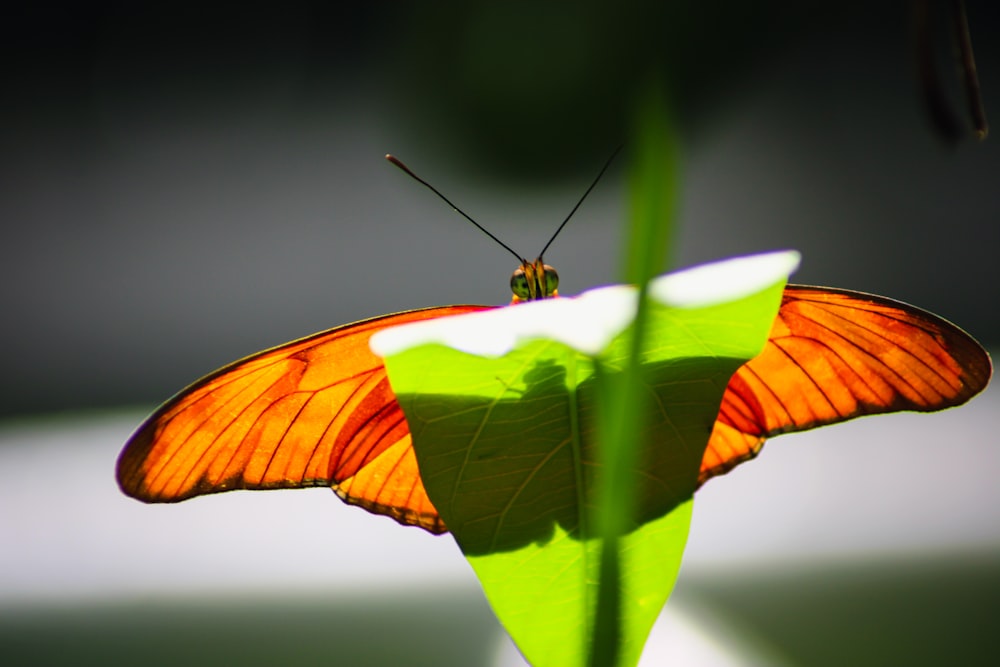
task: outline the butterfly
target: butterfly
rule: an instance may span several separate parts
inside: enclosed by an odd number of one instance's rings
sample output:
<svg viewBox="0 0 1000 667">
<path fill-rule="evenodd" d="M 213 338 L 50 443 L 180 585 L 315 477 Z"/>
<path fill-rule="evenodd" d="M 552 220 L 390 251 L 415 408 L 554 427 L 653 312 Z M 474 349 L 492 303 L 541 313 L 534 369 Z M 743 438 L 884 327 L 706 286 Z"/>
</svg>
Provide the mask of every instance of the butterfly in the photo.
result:
<svg viewBox="0 0 1000 667">
<path fill-rule="evenodd" d="M 373 333 L 398 325 L 482 310 L 491 306 L 455 305 L 395 313 L 337 327 L 248 356 L 201 378 L 159 407 L 128 440 L 117 462 L 117 480 L 125 494 L 146 502 L 177 502 L 196 496 L 237 489 L 329 487 L 344 501 L 434 533 L 448 531 L 423 487 L 406 419 L 394 395 L 383 362 L 367 346 Z M 788 285 L 764 350 L 737 370 L 728 383 L 700 467 L 698 485 L 756 456 L 767 438 L 872 414 L 900 411 L 934 411 L 964 403 L 985 388 L 993 371 L 989 355 L 970 335 L 936 315 L 884 297 L 841 289 Z M 558 296 L 558 273 L 540 258 L 533 262 L 523 260 L 511 279 L 514 303 Z"/>
</svg>

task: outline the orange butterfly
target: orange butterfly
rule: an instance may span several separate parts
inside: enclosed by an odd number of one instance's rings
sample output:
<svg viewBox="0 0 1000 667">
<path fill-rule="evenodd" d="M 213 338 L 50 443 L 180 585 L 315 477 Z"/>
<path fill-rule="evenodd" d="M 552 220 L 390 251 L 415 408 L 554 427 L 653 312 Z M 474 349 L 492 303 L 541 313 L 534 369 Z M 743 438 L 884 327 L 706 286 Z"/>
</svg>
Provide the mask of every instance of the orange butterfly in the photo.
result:
<svg viewBox="0 0 1000 667">
<path fill-rule="evenodd" d="M 161 406 L 130 438 L 118 461 L 117 478 L 124 493 L 147 502 L 175 502 L 199 495 L 235 489 L 263 489 L 329 486 L 345 501 L 436 533 L 447 530 L 424 491 L 404 416 L 389 385 L 384 364 L 369 350 L 368 339 L 378 330 L 405 323 L 485 309 L 481 306 L 448 306 L 397 313 L 342 326 L 247 357 L 204 377 Z M 992 370 L 989 356 L 977 342 L 959 328 L 928 312 L 882 297 L 837 289 L 788 285 L 763 353 L 742 366 L 729 381 L 701 466 L 699 484 L 757 455 L 767 437 L 843 421 L 857 416 L 905 410 L 934 411 L 964 403 L 987 386 Z M 521 267 L 533 275 L 537 263 Z"/>
<path fill-rule="evenodd" d="M 345 501 L 435 533 L 448 530 L 424 490 L 405 417 L 394 396 L 382 361 L 369 350 L 369 338 L 377 331 L 396 325 L 490 308 L 466 305 L 431 308 L 387 315 L 332 329 L 252 355 L 222 368 L 189 386 L 156 410 L 129 440 L 117 462 L 117 479 L 124 493 L 147 502 L 175 502 L 199 495 L 237 489 L 266 489 L 329 486 Z M 787 286 L 764 352 L 738 369 L 729 382 L 700 469 L 699 484 L 757 455 L 767 437 L 842 421 L 863 415 L 905 410 L 932 411 L 964 403 L 986 386 L 993 371 L 989 356 L 977 342 L 959 328 L 928 312 L 882 297 L 830 288 Z M 539 258 L 535 263 L 524 261 L 511 279 L 515 302 L 556 296 L 558 275 Z"/>
</svg>

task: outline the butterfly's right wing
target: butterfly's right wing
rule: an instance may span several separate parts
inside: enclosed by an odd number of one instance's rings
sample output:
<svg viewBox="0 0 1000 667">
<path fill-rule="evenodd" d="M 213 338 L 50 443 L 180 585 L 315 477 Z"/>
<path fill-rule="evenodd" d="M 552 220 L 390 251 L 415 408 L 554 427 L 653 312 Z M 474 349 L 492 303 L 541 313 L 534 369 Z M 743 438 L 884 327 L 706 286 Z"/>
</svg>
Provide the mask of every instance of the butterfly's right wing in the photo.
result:
<svg viewBox="0 0 1000 667">
<path fill-rule="evenodd" d="M 237 489 L 266 489 L 329 486 L 347 502 L 439 534 L 446 529 L 422 486 L 405 418 L 390 387 L 383 362 L 370 351 L 367 341 L 374 332 L 396 325 L 485 309 L 481 306 L 449 306 L 391 314 L 335 328 L 252 355 L 204 377 L 165 403 L 132 434 L 117 462 L 118 483 L 126 494 L 147 502 L 175 502 L 199 495 Z"/>
</svg>

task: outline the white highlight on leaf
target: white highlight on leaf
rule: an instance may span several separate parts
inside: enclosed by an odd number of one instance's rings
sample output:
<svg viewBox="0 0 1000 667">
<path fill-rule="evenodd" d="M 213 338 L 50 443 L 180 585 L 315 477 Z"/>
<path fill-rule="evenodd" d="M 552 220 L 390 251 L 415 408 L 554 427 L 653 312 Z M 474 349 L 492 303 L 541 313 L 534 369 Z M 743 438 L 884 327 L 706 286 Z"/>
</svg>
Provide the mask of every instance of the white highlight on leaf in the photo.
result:
<svg viewBox="0 0 1000 667">
<path fill-rule="evenodd" d="M 637 289 L 629 285 L 615 285 L 589 290 L 573 298 L 546 299 L 492 310 L 446 317 L 403 325 L 378 332 L 371 337 L 370 346 L 375 354 L 385 357 L 425 344 L 440 344 L 474 355 L 493 358 L 507 354 L 520 343 L 540 339 L 556 340 L 586 355 L 597 355 L 632 322 L 636 309 Z M 679 308 L 698 308 L 743 298 L 783 280 L 799 266 L 800 256 L 797 251 L 778 251 L 719 261 L 664 275 L 653 280 L 650 285 L 649 298 L 665 306 Z"/>
<path fill-rule="evenodd" d="M 760 291 L 792 274 L 799 267 L 801 256 L 796 250 L 770 252 L 740 257 L 700 265 L 662 276 L 652 281 L 650 287 L 650 297 L 665 305 L 680 308 L 690 308 L 703 307 L 725 302 L 738 300 Z"/>
</svg>

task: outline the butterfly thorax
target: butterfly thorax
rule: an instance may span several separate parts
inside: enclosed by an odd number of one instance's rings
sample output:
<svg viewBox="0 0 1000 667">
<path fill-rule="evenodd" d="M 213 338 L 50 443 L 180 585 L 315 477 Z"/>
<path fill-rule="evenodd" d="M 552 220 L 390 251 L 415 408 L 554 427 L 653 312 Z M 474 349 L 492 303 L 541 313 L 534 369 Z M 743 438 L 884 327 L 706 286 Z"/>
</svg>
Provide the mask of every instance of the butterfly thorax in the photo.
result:
<svg viewBox="0 0 1000 667">
<path fill-rule="evenodd" d="M 512 303 L 517 303 L 559 296 L 557 290 L 559 279 L 556 270 L 551 266 L 544 263 L 540 257 L 533 262 L 523 261 L 520 267 L 513 272 L 510 283 L 513 296 Z"/>
</svg>

